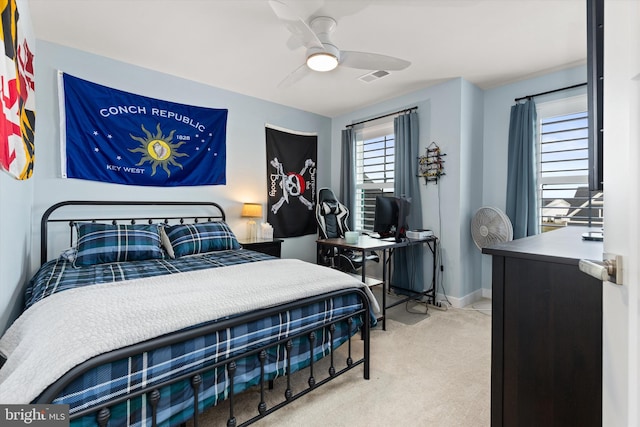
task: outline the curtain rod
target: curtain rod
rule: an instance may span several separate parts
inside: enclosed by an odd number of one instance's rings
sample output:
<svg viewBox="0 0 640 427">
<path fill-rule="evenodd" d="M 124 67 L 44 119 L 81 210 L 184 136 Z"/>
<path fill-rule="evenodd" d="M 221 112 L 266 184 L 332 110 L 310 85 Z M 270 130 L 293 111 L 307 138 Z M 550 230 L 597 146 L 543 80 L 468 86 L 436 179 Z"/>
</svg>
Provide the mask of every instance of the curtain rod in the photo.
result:
<svg viewBox="0 0 640 427">
<path fill-rule="evenodd" d="M 557 89 L 539 93 L 518 98 L 515 98 L 515 102 L 526 99 L 531 99 L 531 98 L 539 96 L 553 93 L 571 89 L 587 85 L 586 81 L 585 83 L 581 83 Z"/>
<path fill-rule="evenodd" d="M 368 122 L 376 120 L 382 118 L 398 114 L 400 114 L 419 109 L 417 108 L 419 107 L 416 106 L 409 108 L 380 116 L 365 120 L 351 124 L 345 126 L 347 127 L 351 127 Z"/>
</svg>

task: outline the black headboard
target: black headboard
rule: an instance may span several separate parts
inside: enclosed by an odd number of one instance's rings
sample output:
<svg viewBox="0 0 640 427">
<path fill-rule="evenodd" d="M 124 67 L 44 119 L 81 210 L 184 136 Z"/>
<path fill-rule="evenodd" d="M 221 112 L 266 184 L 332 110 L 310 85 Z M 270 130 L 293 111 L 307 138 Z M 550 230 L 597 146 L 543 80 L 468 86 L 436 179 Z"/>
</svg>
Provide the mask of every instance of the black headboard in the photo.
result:
<svg viewBox="0 0 640 427">
<path fill-rule="evenodd" d="M 68 223 L 69 229 L 69 246 L 73 245 L 74 239 L 75 222 L 109 222 L 115 224 L 122 222 L 133 224 L 137 222 L 154 223 L 188 222 L 211 221 L 225 221 L 225 213 L 222 207 L 214 202 L 148 201 L 65 201 L 54 204 L 43 213 L 41 221 L 41 265 L 47 261 L 48 253 L 49 223 Z"/>
</svg>

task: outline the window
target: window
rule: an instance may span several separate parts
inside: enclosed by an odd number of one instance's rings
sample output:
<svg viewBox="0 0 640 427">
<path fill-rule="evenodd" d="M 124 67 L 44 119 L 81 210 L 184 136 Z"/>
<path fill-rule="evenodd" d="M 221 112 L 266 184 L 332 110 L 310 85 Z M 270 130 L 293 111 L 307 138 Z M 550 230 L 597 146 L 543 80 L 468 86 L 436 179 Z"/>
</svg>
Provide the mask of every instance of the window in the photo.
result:
<svg viewBox="0 0 640 427">
<path fill-rule="evenodd" d="M 377 121 L 370 125 L 356 130 L 355 163 L 355 176 L 356 184 L 354 224 L 356 230 L 373 230 L 375 203 L 376 196 L 384 193 L 392 195 L 394 190 L 394 139 L 393 121 L 386 120 L 381 123 Z"/>
<path fill-rule="evenodd" d="M 538 153 L 538 198 L 540 210 L 541 231 L 549 231 L 562 226 L 587 225 L 603 227 L 603 191 L 589 191 L 588 180 L 588 128 L 587 97 L 584 95 L 538 105 L 539 148 Z"/>
</svg>

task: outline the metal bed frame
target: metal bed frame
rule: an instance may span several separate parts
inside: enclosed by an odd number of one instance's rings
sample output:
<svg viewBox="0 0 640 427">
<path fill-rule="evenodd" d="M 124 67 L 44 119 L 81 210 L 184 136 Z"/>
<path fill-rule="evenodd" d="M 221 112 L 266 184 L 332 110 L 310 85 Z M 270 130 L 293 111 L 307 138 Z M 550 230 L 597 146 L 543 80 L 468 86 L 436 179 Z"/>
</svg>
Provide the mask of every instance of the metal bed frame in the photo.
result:
<svg viewBox="0 0 640 427">
<path fill-rule="evenodd" d="M 71 420 L 95 413 L 97 426 L 106 427 L 110 419 L 110 407 L 136 397 L 146 394 L 151 411 L 152 425 L 156 427 L 157 405 L 161 395 L 159 389 L 176 382 L 189 380 L 193 391 L 193 426 L 198 427 L 199 406 L 198 401 L 203 374 L 224 366 L 230 378 L 228 427 L 236 427 L 238 422 L 235 415 L 234 398 L 234 375 L 237 359 L 256 356 L 260 364 L 260 401 L 256 409 L 258 414 L 238 425 L 246 426 L 285 406 L 313 390 L 358 366 L 363 364 L 363 378 L 369 380 L 370 350 L 370 308 L 366 294 L 360 288 L 336 291 L 246 314 L 219 322 L 206 324 L 153 339 L 103 354 L 88 360 L 72 369 L 45 390 L 34 403 L 51 403 L 64 388 L 74 380 L 94 367 L 162 347 L 186 341 L 262 318 L 281 313 L 316 302 L 325 301 L 338 296 L 355 292 L 359 294 L 364 306 L 358 311 L 327 322 L 322 328 L 327 328 L 331 337 L 329 354 L 330 364 L 327 377 L 319 381 L 315 377 L 313 354 L 316 332 L 306 331 L 227 359 L 186 374 L 114 399 L 95 407 L 76 412 L 69 416 Z M 41 263 L 47 262 L 48 224 L 56 222 L 68 222 L 70 229 L 71 244 L 74 238 L 74 223 L 81 221 L 110 222 L 128 221 L 132 224 L 143 220 L 151 224 L 158 221 L 168 224 L 172 219 L 181 222 L 187 220 L 225 221 L 225 214 L 221 206 L 213 202 L 133 201 L 68 201 L 55 204 L 45 211 L 41 220 Z M 265 380 L 264 369 L 267 349 L 282 345 L 286 348 L 287 360 L 290 367 L 292 340 L 306 335 L 310 345 L 310 365 L 303 370 L 308 370 L 307 388 L 295 393 L 291 387 L 291 372 L 286 372 L 287 387 L 281 402 L 269 408 L 265 402 L 265 384 L 272 389 L 273 382 Z M 98 217 L 88 215 L 60 216 L 58 210 L 73 206 L 132 207 L 149 206 L 161 208 L 186 208 L 204 207 L 210 213 L 194 215 L 155 215 L 147 216 L 111 215 L 101 212 Z M 348 337 L 346 367 L 337 371 L 334 362 L 333 333 L 337 323 L 346 321 L 351 326 L 358 315 L 364 319 L 360 330 L 364 356 L 356 361 L 352 357 L 352 337 Z"/>
</svg>

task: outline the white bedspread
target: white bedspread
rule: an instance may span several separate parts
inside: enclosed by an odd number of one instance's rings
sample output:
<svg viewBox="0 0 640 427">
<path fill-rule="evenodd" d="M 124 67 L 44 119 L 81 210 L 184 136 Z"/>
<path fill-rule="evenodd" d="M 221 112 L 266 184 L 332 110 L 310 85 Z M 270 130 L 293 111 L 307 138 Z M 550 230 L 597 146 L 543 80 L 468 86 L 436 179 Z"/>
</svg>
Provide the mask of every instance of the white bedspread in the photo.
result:
<svg viewBox="0 0 640 427">
<path fill-rule="evenodd" d="M 339 271 L 298 260 L 278 259 L 134 280 L 77 288 L 52 295 L 38 302 L 19 317 L 0 340 L 0 352 L 8 359 L 0 371 L 0 402 L 25 404 L 30 402 L 59 377 L 78 364 L 94 356 L 200 323 L 339 289 L 353 287 L 364 287 L 376 313 L 380 310 L 369 289 L 356 279 Z"/>
</svg>

